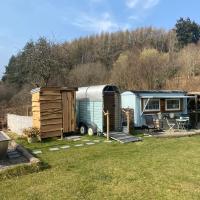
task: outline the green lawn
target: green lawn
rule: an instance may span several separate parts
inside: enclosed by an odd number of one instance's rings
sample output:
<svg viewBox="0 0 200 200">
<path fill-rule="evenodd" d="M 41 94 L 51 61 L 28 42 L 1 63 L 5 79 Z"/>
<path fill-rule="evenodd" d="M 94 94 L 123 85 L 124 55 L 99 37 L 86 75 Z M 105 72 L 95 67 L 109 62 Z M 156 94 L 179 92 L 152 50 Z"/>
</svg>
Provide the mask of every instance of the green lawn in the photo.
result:
<svg viewBox="0 0 200 200">
<path fill-rule="evenodd" d="M 143 142 L 136 143 L 122 144 L 116 142 L 108 143 L 102 142 L 93 146 L 75 147 L 66 150 L 62 150 L 55 152 L 49 152 L 49 147 L 65 144 L 81 143 L 82 142 L 51 141 L 40 144 L 29 145 L 25 142 L 23 142 L 26 147 L 30 149 L 39 149 L 44 152 L 38 156 L 51 167 L 40 172 L 4 180 L 0 182 L 0 199 L 12 200 L 13 199 L 36 199 L 40 200 L 47 199 L 89 199 L 93 200 L 112 199 L 168 199 L 172 200 L 177 199 L 200 199 L 200 136 L 191 137 L 167 139 L 145 138 Z"/>
</svg>

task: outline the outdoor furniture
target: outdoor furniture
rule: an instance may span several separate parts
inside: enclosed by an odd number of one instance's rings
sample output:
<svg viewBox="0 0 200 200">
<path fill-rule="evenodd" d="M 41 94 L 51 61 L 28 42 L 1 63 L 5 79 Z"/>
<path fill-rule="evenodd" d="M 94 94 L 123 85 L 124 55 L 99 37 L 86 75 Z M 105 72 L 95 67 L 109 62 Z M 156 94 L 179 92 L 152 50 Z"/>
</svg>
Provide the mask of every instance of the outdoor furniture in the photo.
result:
<svg viewBox="0 0 200 200">
<path fill-rule="evenodd" d="M 186 130 L 186 127 L 188 127 L 189 119 L 189 117 L 183 117 L 179 119 L 176 119 L 177 124 L 178 128 L 178 130 Z"/>
<path fill-rule="evenodd" d="M 169 113 L 169 115 L 170 119 L 174 119 L 175 118 L 175 114 L 173 113 Z"/>
<path fill-rule="evenodd" d="M 170 132 L 174 132 L 174 128 L 176 124 L 172 122 L 169 121 L 167 117 L 166 120 L 168 127 L 169 125 L 169 130 Z"/>
<path fill-rule="evenodd" d="M 156 128 L 154 120 L 153 115 L 144 115 L 146 125 L 148 129 L 148 131 L 151 129 L 155 129 Z"/>
</svg>

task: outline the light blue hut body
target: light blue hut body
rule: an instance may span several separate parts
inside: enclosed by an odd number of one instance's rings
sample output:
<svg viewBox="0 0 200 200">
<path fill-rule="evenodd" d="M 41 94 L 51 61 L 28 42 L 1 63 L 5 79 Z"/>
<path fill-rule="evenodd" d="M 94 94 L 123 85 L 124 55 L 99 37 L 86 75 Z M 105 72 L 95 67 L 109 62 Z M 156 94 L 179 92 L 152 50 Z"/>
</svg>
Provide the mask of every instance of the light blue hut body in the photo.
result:
<svg viewBox="0 0 200 200">
<path fill-rule="evenodd" d="M 83 123 L 86 124 L 95 124 L 97 127 L 97 132 L 104 132 L 105 130 L 106 124 L 106 120 L 103 111 L 107 111 L 108 110 L 110 114 L 110 130 L 113 131 L 117 131 L 121 130 L 121 98 L 119 90 L 116 86 L 112 85 L 98 85 L 96 86 L 82 87 L 78 88 L 78 90 L 76 94 L 77 106 L 77 122 L 79 126 Z"/>
<path fill-rule="evenodd" d="M 186 92 L 185 91 L 165 90 L 150 90 L 148 91 L 126 91 L 121 94 L 122 109 L 123 108 L 127 108 L 134 109 L 134 126 L 137 127 L 141 127 L 146 124 L 145 123 L 145 115 L 150 115 L 148 114 L 156 115 L 159 113 L 166 114 L 170 115 L 168 114 L 172 113 L 176 116 L 180 116 L 182 114 L 187 114 L 187 99 Z"/>
</svg>

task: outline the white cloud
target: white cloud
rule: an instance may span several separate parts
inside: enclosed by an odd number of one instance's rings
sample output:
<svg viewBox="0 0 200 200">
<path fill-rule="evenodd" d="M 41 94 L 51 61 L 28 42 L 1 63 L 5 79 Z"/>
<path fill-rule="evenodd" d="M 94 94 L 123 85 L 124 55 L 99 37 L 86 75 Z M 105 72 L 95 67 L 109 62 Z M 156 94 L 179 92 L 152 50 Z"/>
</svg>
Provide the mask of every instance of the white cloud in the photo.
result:
<svg viewBox="0 0 200 200">
<path fill-rule="evenodd" d="M 161 0 L 126 0 L 126 6 L 134 13 L 127 18 L 130 20 L 136 22 L 140 22 L 144 20 L 148 15 L 150 10 L 154 8 L 159 2 Z"/>
<path fill-rule="evenodd" d="M 139 2 L 139 0 L 126 0 L 126 5 L 128 8 L 132 8 L 136 7 Z"/>
<path fill-rule="evenodd" d="M 125 2 L 127 7 L 131 9 L 132 9 L 137 7 L 141 9 L 149 9 L 155 7 L 159 2 L 159 0 L 126 0 L 126 2 Z"/>
<path fill-rule="evenodd" d="M 104 0 L 90 0 L 91 3 L 100 3 Z"/>
<path fill-rule="evenodd" d="M 81 28 L 87 31 L 98 32 L 96 33 L 105 32 L 110 32 L 119 30 L 123 30 L 129 27 L 129 24 L 119 24 L 112 19 L 111 15 L 107 12 L 104 12 L 100 17 L 96 17 L 85 14 L 82 14 L 79 18 L 74 20 L 74 22 L 72 22 L 72 24 Z"/>
<path fill-rule="evenodd" d="M 137 21 L 140 20 L 139 16 L 135 15 L 132 15 L 128 17 L 129 20 L 133 20 Z"/>
<path fill-rule="evenodd" d="M 63 21 L 77 27 L 81 30 L 94 33 L 107 32 L 112 32 L 116 31 L 129 29 L 134 26 L 141 22 L 147 17 L 149 13 L 148 11 L 158 4 L 160 0 L 123 0 L 124 3 L 125 1 L 125 5 L 129 10 L 126 9 L 127 14 L 125 15 L 126 19 L 120 18 L 116 15 L 115 10 L 110 10 L 108 4 L 109 6 L 108 1 L 104 0 L 89 0 L 90 4 L 90 9 L 88 9 L 88 12 L 84 10 L 77 10 L 73 12 L 70 13 L 71 17 L 67 16 L 63 16 Z M 97 9 L 96 5 L 92 4 L 95 3 L 101 3 L 103 2 L 107 5 L 106 7 L 106 11 L 103 7 L 103 10 Z M 129 12 L 131 14 L 128 16 Z"/>
<path fill-rule="evenodd" d="M 146 0 L 144 3 L 144 7 L 143 5 L 144 9 L 149 9 L 155 7 L 159 2 L 159 0 Z"/>
</svg>

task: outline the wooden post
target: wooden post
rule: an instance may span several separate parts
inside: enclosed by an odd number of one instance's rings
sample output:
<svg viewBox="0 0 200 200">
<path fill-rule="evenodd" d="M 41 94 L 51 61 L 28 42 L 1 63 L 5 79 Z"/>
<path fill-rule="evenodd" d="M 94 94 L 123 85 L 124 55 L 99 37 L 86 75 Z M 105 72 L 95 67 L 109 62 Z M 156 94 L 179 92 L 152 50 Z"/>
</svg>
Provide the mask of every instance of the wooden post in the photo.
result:
<svg viewBox="0 0 200 200">
<path fill-rule="evenodd" d="M 109 113 L 108 109 L 107 112 L 104 112 L 103 110 L 104 116 L 105 114 L 107 121 L 106 119 L 107 123 L 107 132 L 106 137 L 107 135 L 107 140 L 109 140 L 109 136 L 110 126 Z"/>
<path fill-rule="evenodd" d="M 61 140 L 63 140 L 63 128 L 61 128 Z"/>
<path fill-rule="evenodd" d="M 128 111 L 130 110 L 126 111 L 127 123 L 127 129 L 129 135 L 130 133 L 130 111 Z"/>
<path fill-rule="evenodd" d="M 107 109 L 107 140 L 109 140 L 109 128 L 110 124 L 109 119 L 109 111 Z"/>
</svg>

